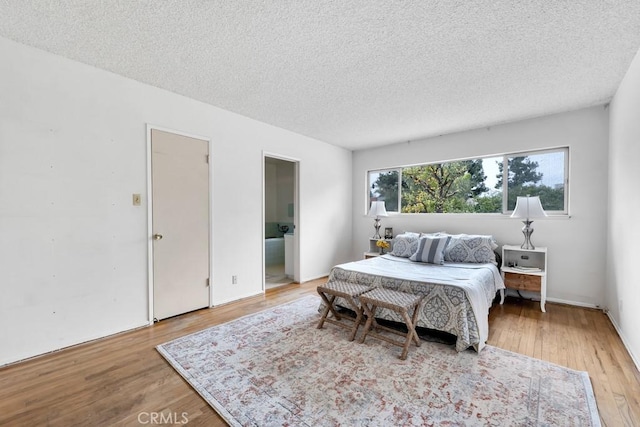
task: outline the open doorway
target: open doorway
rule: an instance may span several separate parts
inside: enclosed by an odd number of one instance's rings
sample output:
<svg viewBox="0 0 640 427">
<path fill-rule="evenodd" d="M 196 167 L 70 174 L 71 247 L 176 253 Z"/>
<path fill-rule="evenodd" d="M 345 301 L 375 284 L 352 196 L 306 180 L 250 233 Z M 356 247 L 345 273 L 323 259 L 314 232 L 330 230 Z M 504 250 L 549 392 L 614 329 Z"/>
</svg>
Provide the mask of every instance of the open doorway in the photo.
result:
<svg viewBox="0 0 640 427">
<path fill-rule="evenodd" d="M 264 154 L 264 161 L 264 255 L 264 289 L 266 290 L 292 283 L 298 281 L 298 243 L 297 214 L 298 162 L 293 160 L 272 155 Z"/>
</svg>

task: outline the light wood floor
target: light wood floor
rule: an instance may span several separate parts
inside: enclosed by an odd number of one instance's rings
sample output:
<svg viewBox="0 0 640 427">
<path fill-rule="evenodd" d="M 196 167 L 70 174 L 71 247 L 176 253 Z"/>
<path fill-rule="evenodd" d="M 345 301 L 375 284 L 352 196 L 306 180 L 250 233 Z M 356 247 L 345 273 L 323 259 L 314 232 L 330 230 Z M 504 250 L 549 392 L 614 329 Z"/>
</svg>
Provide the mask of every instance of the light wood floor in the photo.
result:
<svg viewBox="0 0 640 427">
<path fill-rule="evenodd" d="M 301 285 L 291 285 L 268 292 L 266 296 L 255 297 L 212 309 L 202 310 L 160 322 L 156 325 L 70 348 L 0 369 L 0 425 L 21 426 L 44 426 L 151 425 L 150 418 L 154 412 L 162 412 L 180 422 L 184 412 L 190 426 L 225 426 L 224 422 L 209 406 L 164 360 L 155 350 L 156 345 L 198 330 L 276 305 L 291 301 L 310 293 L 315 294 L 315 287 L 325 281 L 321 279 Z M 547 303 L 547 313 L 541 313 L 537 303 L 508 298 L 504 306 L 496 305 L 491 309 L 489 344 L 579 370 L 586 370 L 590 374 L 603 426 L 640 426 L 640 376 L 607 317 L 600 311 Z"/>
</svg>

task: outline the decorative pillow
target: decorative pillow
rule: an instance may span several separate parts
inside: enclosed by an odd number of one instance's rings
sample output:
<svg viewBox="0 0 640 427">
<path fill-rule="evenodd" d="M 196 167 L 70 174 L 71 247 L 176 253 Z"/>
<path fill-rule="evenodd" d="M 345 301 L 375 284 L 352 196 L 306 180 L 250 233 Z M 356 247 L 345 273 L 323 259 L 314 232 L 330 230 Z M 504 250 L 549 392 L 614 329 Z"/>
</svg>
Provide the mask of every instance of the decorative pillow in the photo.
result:
<svg viewBox="0 0 640 427">
<path fill-rule="evenodd" d="M 426 236 L 419 239 L 418 248 L 416 252 L 410 258 L 411 261 L 421 262 L 435 264 L 444 264 L 444 252 L 451 238 L 450 236 L 446 236 L 430 237 Z"/>
<path fill-rule="evenodd" d="M 462 234 L 451 236 L 451 240 L 445 251 L 444 255 L 445 261 L 450 262 L 479 263 L 492 263 L 496 264 L 496 260 L 494 251 L 498 246 L 495 242 L 493 236 L 487 235 L 471 235 Z"/>
<path fill-rule="evenodd" d="M 419 234 L 415 233 L 403 233 L 395 236 L 394 240 L 393 249 L 391 255 L 400 257 L 409 258 L 418 249 Z"/>
</svg>

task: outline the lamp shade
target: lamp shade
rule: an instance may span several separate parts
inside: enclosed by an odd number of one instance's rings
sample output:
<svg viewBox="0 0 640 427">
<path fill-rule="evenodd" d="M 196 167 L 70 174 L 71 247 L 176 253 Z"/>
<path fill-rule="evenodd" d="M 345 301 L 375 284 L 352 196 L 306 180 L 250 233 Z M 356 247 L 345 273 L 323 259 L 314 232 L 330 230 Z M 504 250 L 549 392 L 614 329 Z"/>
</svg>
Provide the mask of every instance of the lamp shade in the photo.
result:
<svg viewBox="0 0 640 427">
<path fill-rule="evenodd" d="M 517 197 L 516 206 L 511 216 L 513 218 L 524 218 L 526 219 L 546 217 L 547 216 L 541 204 L 539 196 L 526 196 L 524 197 Z"/>
<path fill-rule="evenodd" d="M 368 214 L 369 217 L 377 218 L 382 217 L 387 217 L 388 215 L 386 211 L 385 205 L 385 201 L 372 201 L 371 204 Z"/>
</svg>

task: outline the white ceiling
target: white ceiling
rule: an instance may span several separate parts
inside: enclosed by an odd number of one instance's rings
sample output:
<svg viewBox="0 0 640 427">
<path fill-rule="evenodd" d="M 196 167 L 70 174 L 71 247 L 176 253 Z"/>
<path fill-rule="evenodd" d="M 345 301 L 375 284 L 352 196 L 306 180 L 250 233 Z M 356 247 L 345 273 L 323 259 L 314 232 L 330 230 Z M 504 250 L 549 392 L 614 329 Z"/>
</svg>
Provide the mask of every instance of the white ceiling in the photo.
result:
<svg viewBox="0 0 640 427">
<path fill-rule="evenodd" d="M 244 0 L 99 0 L 3 0 L 0 4 L 0 36 L 27 44 L 314 138 L 355 150 L 602 104 L 610 100 L 640 45 L 640 1 L 636 0 L 430 0 Z"/>
</svg>

